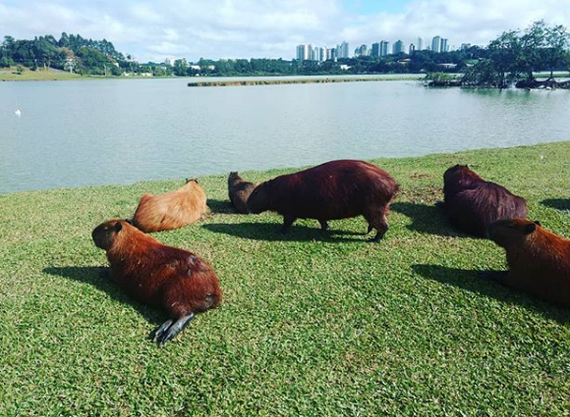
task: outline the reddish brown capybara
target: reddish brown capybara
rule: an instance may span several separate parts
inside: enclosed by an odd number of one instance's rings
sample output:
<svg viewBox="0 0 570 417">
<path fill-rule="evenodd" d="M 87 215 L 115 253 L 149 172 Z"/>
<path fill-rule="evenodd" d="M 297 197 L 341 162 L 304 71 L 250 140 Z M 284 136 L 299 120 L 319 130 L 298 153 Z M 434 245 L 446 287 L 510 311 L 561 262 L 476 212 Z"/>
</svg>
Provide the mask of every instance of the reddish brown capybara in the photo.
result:
<svg viewBox="0 0 570 417">
<path fill-rule="evenodd" d="M 492 223 L 489 227 L 489 238 L 505 249 L 509 268 L 508 274 L 495 276 L 496 280 L 504 285 L 538 297 L 552 303 L 565 307 L 570 309 L 570 240 L 558 236 L 541 227 L 539 223 L 521 219 L 503 220 Z"/>
<path fill-rule="evenodd" d="M 245 181 L 239 176 L 238 172 L 230 172 L 228 179 L 228 192 L 230 200 L 232 204 L 236 209 L 239 213 L 246 214 L 250 212 L 247 206 L 247 201 L 249 197 L 255 188 L 255 184 Z"/>
<path fill-rule="evenodd" d="M 191 252 L 162 244 L 152 237 L 142 232 L 125 220 L 115 219 L 101 224 L 93 230 L 92 237 L 96 246 L 106 251 L 112 277 L 122 289 L 135 299 L 143 303 L 164 308 L 170 318 L 155 331 L 155 339 L 162 345 L 172 339 L 185 328 L 195 314 L 218 306 L 221 301 L 221 293 L 217 277 L 209 263 Z"/>
<path fill-rule="evenodd" d="M 154 196 L 150 194 L 144 194 L 141 198 L 133 219 L 133 223 L 136 227 L 145 232 L 155 232 L 180 228 L 192 223 L 199 219 L 207 210 L 206 199 L 206 195 L 203 189 L 198 183 L 196 179 L 188 179 L 185 185 L 177 190 L 163 194 Z"/>
<path fill-rule="evenodd" d="M 465 165 L 455 165 L 447 170 L 444 175 L 444 200 L 442 207 L 446 216 L 452 225 L 463 232 L 480 237 L 486 237 L 487 228 L 492 222 L 504 219 L 523 218 L 527 217 L 527 208 L 525 199 L 513 194 L 503 186 L 485 180 L 471 170 Z"/>
<path fill-rule="evenodd" d="M 395 180 L 385 171 L 367 162 L 356 160 L 336 160 L 292 174 L 280 176 L 257 186 L 249 198 L 247 203 L 251 212 L 257 214 L 267 210 L 275 211 L 284 216 L 283 232 L 287 231 L 297 218 L 309 218 L 318 220 L 323 230 L 328 228 L 328 220 L 348 218 L 363 215 L 369 224 L 368 233 L 374 228 L 378 232 L 372 241 L 379 241 L 388 229 L 386 216 L 391 202 L 397 192 L 399 187 Z"/>
</svg>

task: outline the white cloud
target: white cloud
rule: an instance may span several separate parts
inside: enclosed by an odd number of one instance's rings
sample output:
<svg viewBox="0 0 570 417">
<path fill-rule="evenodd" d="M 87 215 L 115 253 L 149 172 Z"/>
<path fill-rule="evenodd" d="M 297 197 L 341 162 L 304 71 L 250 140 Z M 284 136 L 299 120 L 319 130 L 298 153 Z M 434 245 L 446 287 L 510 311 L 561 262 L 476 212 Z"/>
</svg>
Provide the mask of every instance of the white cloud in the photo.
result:
<svg viewBox="0 0 570 417">
<path fill-rule="evenodd" d="M 5 34 L 24 39 L 49 33 L 57 37 L 61 32 L 78 33 L 85 37 L 97 39 L 105 38 L 113 42 L 118 50 L 132 54 L 140 60 L 162 60 L 166 57 L 185 57 L 193 61 L 203 57 L 210 58 L 267 57 L 291 59 L 299 42 L 332 47 L 345 39 L 354 47 L 386 39 L 392 42 L 399 39 L 409 42 L 421 35 L 428 43 L 435 34 L 449 38 L 450 44 L 458 45 L 463 42 L 485 45 L 504 30 L 522 28 L 539 19 L 545 19 L 548 23 L 570 25 L 570 0 L 411 0 L 399 13 L 379 13 L 372 15 L 353 15 L 345 11 L 341 0 L 125 0 L 118 2 L 107 0 L 70 0 L 32 1 L 0 0 L 0 26 Z"/>
</svg>

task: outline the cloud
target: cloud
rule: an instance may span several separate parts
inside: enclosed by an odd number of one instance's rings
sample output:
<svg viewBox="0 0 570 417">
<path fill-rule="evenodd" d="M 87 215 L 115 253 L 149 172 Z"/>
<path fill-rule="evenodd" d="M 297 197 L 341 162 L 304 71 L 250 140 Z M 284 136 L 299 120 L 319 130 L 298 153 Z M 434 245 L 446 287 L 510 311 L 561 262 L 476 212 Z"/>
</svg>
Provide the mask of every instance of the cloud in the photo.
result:
<svg viewBox="0 0 570 417">
<path fill-rule="evenodd" d="M 152 60 L 161 61 L 167 57 L 184 57 L 193 61 L 201 57 L 216 59 L 221 58 L 280 57 L 292 59 L 297 44 L 304 43 L 331 47 L 347 39 L 353 47 L 386 39 L 393 42 L 399 38 L 408 43 L 422 36 L 427 44 L 435 34 L 448 38 L 451 45 L 458 45 L 464 42 L 485 45 L 504 30 L 522 28 L 539 19 L 545 19 L 548 23 L 570 25 L 570 0 L 410 0 L 401 2 L 399 9 L 391 2 L 390 11 L 355 14 L 355 10 L 378 9 L 382 7 L 355 7 L 346 0 L 127 0 L 119 2 L 108 0 L 51 0 L 48 5 L 45 1 L 0 0 L 0 26 L 6 34 L 22 39 L 51 33 L 57 38 L 61 32 L 78 33 L 85 37 L 111 40 L 121 52 L 133 54 L 140 61 Z"/>
</svg>

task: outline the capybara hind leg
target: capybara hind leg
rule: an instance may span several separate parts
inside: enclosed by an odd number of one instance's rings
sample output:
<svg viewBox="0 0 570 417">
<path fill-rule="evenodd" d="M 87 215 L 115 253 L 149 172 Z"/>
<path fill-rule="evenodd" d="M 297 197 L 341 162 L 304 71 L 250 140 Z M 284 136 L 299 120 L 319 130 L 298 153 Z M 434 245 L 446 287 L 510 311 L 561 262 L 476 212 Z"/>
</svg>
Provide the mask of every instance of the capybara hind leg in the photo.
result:
<svg viewBox="0 0 570 417">
<path fill-rule="evenodd" d="M 281 233 L 285 234 L 289 229 L 294 222 L 295 222 L 296 218 L 292 216 L 284 216 L 283 223 L 283 225 L 281 229 Z"/>
<path fill-rule="evenodd" d="M 369 223 L 369 229 L 373 228 L 377 230 L 377 234 L 375 236 L 371 241 L 374 242 L 379 242 L 383 237 L 387 231 L 389 227 L 385 216 L 383 213 L 384 210 L 379 210 L 374 213 L 370 215 L 365 215 L 365 216 Z"/>
<path fill-rule="evenodd" d="M 319 220 L 320 225 L 322 230 L 324 231 L 328 230 L 329 226 L 328 222 L 325 220 Z"/>
<path fill-rule="evenodd" d="M 195 316 L 191 311 L 190 313 L 180 318 L 169 327 L 166 331 L 162 333 L 160 337 L 157 338 L 160 346 L 162 347 L 164 344 L 171 340 L 179 334 L 189 323 Z"/>
<path fill-rule="evenodd" d="M 368 235 L 374 228 L 371 223 L 370 225 L 369 223 L 367 230 L 368 231 L 364 234 Z"/>
</svg>

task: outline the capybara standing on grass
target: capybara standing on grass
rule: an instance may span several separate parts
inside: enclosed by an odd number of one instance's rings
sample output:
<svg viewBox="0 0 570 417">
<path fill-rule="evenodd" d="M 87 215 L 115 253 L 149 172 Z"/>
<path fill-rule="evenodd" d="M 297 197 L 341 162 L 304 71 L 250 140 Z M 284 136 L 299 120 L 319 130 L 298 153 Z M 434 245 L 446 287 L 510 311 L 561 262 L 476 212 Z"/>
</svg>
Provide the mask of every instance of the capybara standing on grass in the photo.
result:
<svg viewBox="0 0 570 417">
<path fill-rule="evenodd" d="M 246 214 L 250 212 L 247 206 L 247 201 L 250 195 L 255 188 L 255 184 L 245 181 L 239 176 L 238 172 L 230 172 L 228 179 L 228 192 L 230 200 L 232 204 L 236 209 L 239 213 Z"/>
<path fill-rule="evenodd" d="M 489 238 L 506 250 L 507 261 L 509 268 L 508 274 L 498 274 L 494 277 L 502 284 L 564 307 L 570 308 L 570 240 L 558 236 L 544 229 L 540 224 L 520 219 L 503 220 L 492 223 L 489 227 Z"/>
<path fill-rule="evenodd" d="M 330 162 L 292 174 L 280 176 L 258 185 L 249 198 L 247 203 L 251 212 L 257 214 L 267 210 L 275 211 L 284 216 L 283 232 L 287 231 L 297 218 L 311 218 L 319 221 L 323 230 L 328 228 L 328 220 L 348 218 L 363 215 L 369 223 L 368 233 L 374 228 L 378 231 L 373 241 L 379 241 L 388 229 L 386 216 L 391 202 L 399 187 L 395 180 L 385 171 L 367 162 L 355 160 L 339 160 Z"/>
<path fill-rule="evenodd" d="M 196 221 L 207 211 L 206 198 L 205 192 L 195 179 L 189 179 L 185 185 L 176 191 L 154 196 L 150 194 L 144 194 L 141 198 L 133 219 L 134 225 L 144 232 L 153 232 L 176 229 L 183 227 Z"/>
<path fill-rule="evenodd" d="M 142 232 L 124 220 L 116 219 L 101 224 L 93 230 L 92 237 L 96 246 L 106 251 L 112 277 L 122 289 L 135 299 L 143 303 L 164 308 L 170 318 L 155 331 L 155 339 L 162 345 L 172 339 L 185 328 L 195 314 L 216 307 L 221 301 L 221 292 L 217 278 L 211 266 L 195 254 L 188 251 L 164 245 L 152 237 Z"/>
<path fill-rule="evenodd" d="M 527 214 L 527 208 L 524 198 L 514 195 L 502 186 L 485 180 L 471 170 L 465 165 L 455 165 L 447 170 L 444 175 L 444 200 L 442 207 L 451 224 L 458 229 L 466 233 L 481 237 L 486 237 L 487 228 L 492 222 L 504 219 L 525 218 Z"/>
</svg>

